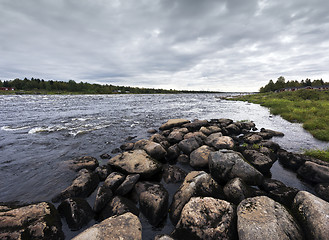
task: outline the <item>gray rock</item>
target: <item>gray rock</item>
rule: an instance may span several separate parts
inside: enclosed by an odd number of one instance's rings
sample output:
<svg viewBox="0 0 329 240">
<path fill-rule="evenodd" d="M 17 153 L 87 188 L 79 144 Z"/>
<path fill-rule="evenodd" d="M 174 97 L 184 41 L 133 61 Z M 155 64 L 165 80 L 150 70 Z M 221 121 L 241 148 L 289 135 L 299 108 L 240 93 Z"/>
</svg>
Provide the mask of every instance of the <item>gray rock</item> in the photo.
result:
<svg viewBox="0 0 329 240">
<path fill-rule="evenodd" d="M 222 119 L 218 119 L 217 122 L 221 127 L 225 127 L 231 124 L 232 122 L 233 124 L 233 120 L 224 118 L 220 118 Z"/>
<path fill-rule="evenodd" d="M 161 144 L 147 140 L 143 139 L 138 141 L 137 141 L 134 146 L 134 149 L 142 149 L 146 151 L 148 155 L 157 160 L 162 161 L 164 160 L 166 155 L 166 151 L 162 146 Z"/>
<path fill-rule="evenodd" d="M 200 132 L 201 132 L 206 135 L 208 136 L 214 133 L 221 132 L 221 128 L 217 126 L 210 126 L 208 127 L 202 127 L 200 128 Z"/>
<path fill-rule="evenodd" d="M 53 202 L 58 202 L 67 198 L 80 197 L 88 197 L 97 187 L 99 183 L 99 179 L 97 174 L 89 172 L 87 169 L 83 169 L 78 172 L 78 175 L 69 187 L 68 187 L 52 199 Z"/>
<path fill-rule="evenodd" d="M 205 141 L 205 144 L 209 146 L 212 146 L 213 141 L 214 142 L 219 138 L 223 136 L 224 135 L 220 132 L 215 132 L 217 133 L 213 133 L 208 136 Z"/>
<path fill-rule="evenodd" d="M 220 137 L 211 142 L 211 146 L 215 148 L 216 150 L 223 149 L 233 149 L 235 145 L 234 141 L 231 137 L 227 136 L 224 136 Z"/>
<path fill-rule="evenodd" d="M 98 161 L 96 158 L 89 156 L 83 156 L 69 161 L 69 165 L 70 169 L 75 170 L 73 171 L 78 171 L 82 169 L 87 169 L 91 171 L 95 170 L 99 165 Z"/>
<path fill-rule="evenodd" d="M 178 128 L 180 129 L 175 129 L 169 134 L 167 138 L 170 143 L 174 144 L 179 142 L 184 139 L 184 135 L 189 132 L 187 128 Z"/>
<path fill-rule="evenodd" d="M 243 153 L 244 156 L 248 161 L 250 163 L 259 171 L 264 174 L 269 173 L 270 169 L 275 161 L 273 160 L 269 157 L 255 150 L 245 150 Z"/>
<path fill-rule="evenodd" d="M 280 145 L 272 141 L 263 141 L 258 144 L 261 146 L 266 147 L 272 150 L 276 153 L 280 148 Z"/>
<path fill-rule="evenodd" d="M 172 165 L 165 164 L 163 168 L 163 176 L 162 176 L 164 181 L 168 184 L 169 183 L 176 183 L 183 182 L 183 181 L 187 174 L 185 171 L 176 166 Z"/>
<path fill-rule="evenodd" d="M 152 135 L 149 140 L 157 143 L 160 143 L 164 141 L 167 141 L 167 138 L 164 136 L 158 133 L 157 133 L 153 135 Z"/>
<path fill-rule="evenodd" d="M 237 123 L 233 123 L 229 125 L 224 128 L 228 131 L 230 135 L 239 135 L 241 133 L 241 129 L 239 127 Z"/>
<path fill-rule="evenodd" d="M 69 227 L 72 231 L 75 231 L 80 229 L 84 226 L 93 218 L 94 214 L 90 206 L 87 201 L 81 198 L 69 198 L 65 200 L 58 206 L 58 210 L 61 215 L 61 216 L 65 217 L 67 223 Z"/>
<path fill-rule="evenodd" d="M 96 224 L 89 228 L 84 231 L 72 239 L 75 240 L 101 240 L 105 239 L 110 240 L 125 239 L 138 240 L 142 240 L 142 227 L 140 221 L 137 216 L 131 213 L 126 213 L 119 216 L 115 216 L 107 219 L 98 224 Z"/>
<path fill-rule="evenodd" d="M 199 142 L 197 138 L 190 138 L 183 140 L 179 142 L 178 146 L 184 153 L 189 155 L 191 152 L 199 147 L 200 147 L 201 143 Z"/>
<path fill-rule="evenodd" d="M 170 146 L 167 150 L 167 154 L 166 156 L 167 160 L 172 162 L 176 160 L 179 156 L 181 151 L 178 146 L 177 144 Z"/>
<path fill-rule="evenodd" d="M 157 133 L 157 130 L 155 129 L 149 129 L 148 128 L 147 133 L 153 134 Z"/>
<path fill-rule="evenodd" d="M 260 132 L 262 133 L 266 133 L 271 135 L 272 137 L 275 136 L 283 137 L 284 135 L 284 133 L 276 131 L 271 130 L 269 129 L 261 128 Z"/>
<path fill-rule="evenodd" d="M 190 155 L 190 165 L 195 168 L 208 168 L 208 162 L 209 154 L 214 151 L 214 149 L 206 145 L 204 145 L 194 150 Z"/>
<path fill-rule="evenodd" d="M 155 236 L 154 240 L 175 240 L 173 238 L 168 235 L 164 234 L 159 235 Z"/>
<path fill-rule="evenodd" d="M 224 196 L 221 186 L 213 179 L 210 175 L 203 171 L 192 171 L 185 177 L 184 181 L 174 195 L 170 208 L 169 215 L 172 222 L 175 224 L 178 222 L 181 212 L 185 204 L 189 201 L 191 197 L 201 196 L 206 197 L 223 198 Z"/>
<path fill-rule="evenodd" d="M 328 202 L 329 202 L 329 183 L 320 183 L 315 186 L 315 191 L 319 197 L 323 199 Z"/>
<path fill-rule="evenodd" d="M 204 142 L 206 140 L 207 136 L 201 132 L 199 131 L 197 132 L 190 132 L 184 135 L 184 139 L 193 138 L 191 137 L 198 138 L 200 142 Z"/>
<path fill-rule="evenodd" d="M 257 134 L 250 134 L 246 135 L 243 139 L 246 143 L 250 144 L 254 144 L 259 143 L 263 140 L 263 138 Z"/>
<path fill-rule="evenodd" d="M 122 151 L 129 151 L 133 149 L 134 147 L 134 143 L 125 143 L 121 145 L 120 148 Z"/>
<path fill-rule="evenodd" d="M 291 208 L 293 202 L 295 197 L 299 190 L 295 188 L 289 187 L 282 187 L 273 190 L 269 192 L 268 196 L 272 198 L 274 200 L 284 205 L 289 208 Z"/>
<path fill-rule="evenodd" d="M 304 191 L 300 191 L 296 196 L 294 200 L 293 206 L 293 210 L 302 226 L 306 235 L 308 239 L 328 239 L 329 233 L 329 203 L 319 198 L 308 192 Z"/>
<path fill-rule="evenodd" d="M 236 239 L 236 213 L 235 208 L 232 204 L 227 202 L 223 200 L 216 199 L 209 197 L 202 198 L 201 197 L 192 198 L 184 207 L 179 221 L 173 233 L 173 237 L 179 239 Z"/>
<path fill-rule="evenodd" d="M 114 157 L 109 160 L 108 163 L 110 166 L 114 168 L 129 174 L 140 174 L 142 178 L 147 178 L 151 177 L 157 173 L 162 170 L 162 164 L 157 161 L 150 156 L 143 150 L 132 150 L 134 151 L 125 152 Z"/>
<path fill-rule="evenodd" d="M 186 123 L 188 123 L 191 121 L 184 119 L 171 119 L 169 120 L 165 123 L 162 125 L 161 125 L 159 129 L 163 131 L 166 130 L 170 129 L 174 127 L 179 127 Z"/>
<path fill-rule="evenodd" d="M 107 204 L 112 199 L 113 195 L 113 194 L 110 188 L 109 188 L 105 185 L 103 185 L 99 187 L 96 194 L 96 198 L 94 204 L 93 211 L 97 213 L 99 213 Z"/>
<path fill-rule="evenodd" d="M 297 172 L 298 176 L 314 183 L 320 183 L 329 182 L 329 167 L 321 165 L 315 163 L 310 161 L 306 161 L 298 170 Z"/>
<path fill-rule="evenodd" d="M 248 130 L 248 131 L 255 128 L 256 126 L 254 122 L 250 121 L 243 121 L 241 122 L 240 123 L 242 128 Z"/>
<path fill-rule="evenodd" d="M 53 240 L 60 239 L 64 239 L 64 234 L 61 229 L 62 225 L 61 222 L 60 217 L 56 209 L 52 204 L 46 202 L 42 202 L 37 204 L 33 204 L 26 206 L 0 212 L 0 239 L 48 239 Z"/>
<path fill-rule="evenodd" d="M 184 164 L 190 163 L 189 162 L 189 156 L 185 154 L 180 154 L 177 159 L 177 162 Z"/>
<path fill-rule="evenodd" d="M 112 172 L 106 179 L 104 183 L 104 186 L 107 188 L 111 189 L 113 193 L 121 184 L 122 184 L 126 177 L 124 174 L 117 172 Z"/>
<path fill-rule="evenodd" d="M 295 171 L 303 165 L 307 159 L 303 155 L 299 154 L 295 154 L 284 150 L 281 150 L 277 152 L 279 162 L 285 167 L 291 169 Z"/>
<path fill-rule="evenodd" d="M 242 179 L 246 184 L 251 185 L 260 185 L 263 180 L 263 175 L 246 161 L 240 153 L 230 150 L 220 150 L 209 155 L 209 166 L 210 172 L 213 178 L 220 183 L 225 183 L 231 179 L 238 177 Z"/>
<path fill-rule="evenodd" d="M 198 131 L 201 127 L 208 126 L 209 124 L 207 120 L 196 120 L 190 123 L 187 123 L 181 126 L 186 128 L 190 131 Z"/>
<path fill-rule="evenodd" d="M 269 178 L 265 178 L 262 184 L 258 187 L 261 187 L 259 188 L 267 192 L 269 192 L 276 189 L 283 187 L 285 187 L 287 186 L 283 183 L 281 181 Z"/>
<path fill-rule="evenodd" d="M 127 175 L 125 179 L 121 185 L 115 190 L 115 195 L 119 195 L 123 196 L 130 192 L 133 188 L 137 181 L 139 180 L 140 176 L 139 174 L 130 174 L 132 175 Z"/>
<path fill-rule="evenodd" d="M 169 195 L 166 189 L 159 184 L 152 184 L 154 185 L 148 187 L 146 190 L 141 192 L 139 196 L 139 202 L 140 210 L 143 214 L 148 220 L 151 225 L 156 226 L 167 216 L 168 211 L 168 207 Z"/>
<path fill-rule="evenodd" d="M 265 196 L 259 196 L 261 197 L 248 198 L 242 201 L 237 208 L 237 213 L 238 219 L 237 223 L 238 235 L 240 240 L 264 240 L 262 239 L 273 240 L 283 239 L 290 240 L 294 239 L 299 240 L 304 239 L 301 228 L 287 210 L 280 204 Z"/>
<path fill-rule="evenodd" d="M 98 176 L 100 180 L 100 181 L 104 181 L 107 177 L 112 171 L 110 167 L 106 165 L 102 166 L 100 166 L 95 169 L 95 172 Z"/>
</svg>

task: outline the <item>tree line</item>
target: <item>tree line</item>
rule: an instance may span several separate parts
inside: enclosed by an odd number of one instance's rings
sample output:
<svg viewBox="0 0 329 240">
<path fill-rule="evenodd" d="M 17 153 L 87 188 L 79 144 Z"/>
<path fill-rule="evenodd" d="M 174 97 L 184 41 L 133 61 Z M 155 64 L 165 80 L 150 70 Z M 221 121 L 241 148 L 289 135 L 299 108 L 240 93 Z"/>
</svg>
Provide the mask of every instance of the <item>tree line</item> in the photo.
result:
<svg viewBox="0 0 329 240">
<path fill-rule="evenodd" d="M 169 93 L 204 93 L 208 91 L 184 91 L 160 89 L 148 88 L 144 88 L 124 86 L 117 86 L 105 84 L 105 85 L 98 84 L 94 84 L 83 82 L 78 83 L 73 80 L 69 80 L 68 82 L 62 81 L 47 80 L 35 78 L 32 77 L 31 79 L 24 78 L 23 80 L 17 78 L 13 80 L 8 80 L 0 81 L 0 87 L 16 88 L 14 90 L 21 91 L 19 90 L 25 91 L 42 92 L 63 93 L 68 92 L 86 94 L 112 94 L 116 93 L 125 94 L 129 93 L 136 94 L 146 94 Z"/>
<path fill-rule="evenodd" d="M 305 80 L 301 80 L 300 82 L 296 80 L 286 81 L 284 77 L 282 76 L 280 76 L 274 84 L 273 80 L 270 80 L 268 84 L 263 87 L 260 88 L 259 92 L 263 93 L 265 92 L 269 92 L 279 90 L 285 88 L 295 88 L 308 87 L 308 86 L 312 87 L 316 87 L 320 86 L 329 85 L 329 83 L 327 82 L 325 82 L 321 79 L 314 80 L 312 81 L 311 79 L 307 78 Z"/>
</svg>

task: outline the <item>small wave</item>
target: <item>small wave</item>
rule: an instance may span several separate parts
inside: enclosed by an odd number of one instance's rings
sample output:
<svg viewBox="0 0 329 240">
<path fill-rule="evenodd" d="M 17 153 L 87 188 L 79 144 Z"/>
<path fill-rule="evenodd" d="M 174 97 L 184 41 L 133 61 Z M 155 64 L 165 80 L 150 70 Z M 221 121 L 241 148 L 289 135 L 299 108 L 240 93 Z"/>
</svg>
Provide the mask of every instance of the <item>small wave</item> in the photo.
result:
<svg viewBox="0 0 329 240">
<path fill-rule="evenodd" d="M 68 129 L 66 128 L 68 127 L 60 126 L 51 126 L 47 127 L 36 127 L 29 130 L 28 134 L 32 134 L 44 132 L 54 132 L 64 130 Z"/>
<path fill-rule="evenodd" d="M 7 131 L 16 131 L 23 130 L 29 128 L 29 126 L 18 127 L 4 126 L 0 128 L 2 129 L 0 130 Z"/>
</svg>

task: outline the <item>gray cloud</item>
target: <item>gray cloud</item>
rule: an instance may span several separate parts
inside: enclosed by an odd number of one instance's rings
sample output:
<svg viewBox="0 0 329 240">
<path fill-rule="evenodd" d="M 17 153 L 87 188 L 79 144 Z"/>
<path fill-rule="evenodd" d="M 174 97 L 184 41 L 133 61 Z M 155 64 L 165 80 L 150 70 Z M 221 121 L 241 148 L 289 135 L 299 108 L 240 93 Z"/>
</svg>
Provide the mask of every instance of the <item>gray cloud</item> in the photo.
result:
<svg viewBox="0 0 329 240">
<path fill-rule="evenodd" d="M 145 0 L 141 1 L 125 0 L 84 0 L 80 1 L 70 0 L 32 0 L 28 1 L 10 0 L 1 0 L 0 5 L 0 79 L 10 79 L 18 77 L 35 77 L 50 79 L 83 81 L 133 86 L 162 88 L 219 90 L 226 91 L 256 91 L 270 80 L 283 75 L 289 79 L 322 78 L 328 81 L 328 71 L 329 59 L 326 55 L 329 44 L 329 18 L 327 14 L 329 7 L 329 2 L 322 0 L 279 1 L 259 0 L 246 1 L 238 0 L 179 0 Z"/>
</svg>

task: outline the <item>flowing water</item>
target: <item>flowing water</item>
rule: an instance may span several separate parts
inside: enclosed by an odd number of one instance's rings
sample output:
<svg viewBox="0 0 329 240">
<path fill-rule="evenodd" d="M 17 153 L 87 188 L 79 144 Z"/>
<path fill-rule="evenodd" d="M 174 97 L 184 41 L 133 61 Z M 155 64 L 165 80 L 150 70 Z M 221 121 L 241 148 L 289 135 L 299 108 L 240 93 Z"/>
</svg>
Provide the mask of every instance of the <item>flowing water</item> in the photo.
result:
<svg viewBox="0 0 329 240">
<path fill-rule="evenodd" d="M 283 148 L 289 151 L 298 152 L 310 148 L 329 148 L 329 143 L 319 141 L 315 139 L 298 124 L 289 123 L 278 116 L 271 116 L 269 110 L 261 106 L 244 102 L 227 101 L 219 99 L 226 94 L 197 94 L 163 95 L 76 95 L 72 96 L 54 95 L 6 95 L 0 96 L 0 202 L 9 202 L 13 201 L 21 203 L 48 201 L 57 193 L 69 186 L 76 175 L 67 168 L 67 161 L 73 158 L 85 155 L 97 157 L 101 164 L 105 164 L 106 160 L 101 160 L 99 156 L 104 153 L 109 153 L 125 142 L 128 136 L 134 136 L 136 140 L 150 137 L 146 129 L 157 128 L 163 123 L 172 118 L 201 119 L 231 118 L 236 121 L 241 120 L 253 120 L 259 129 L 263 127 L 283 132 L 285 136 L 281 138 L 272 138 Z M 287 185 L 303 190 L 313 191 L 308 185 L 296 178 L 296 174 L 282 168 L 277 161 L 271 169 L 272 178 L 280 180 Z M 146 224 L 142 217 L 144 239 L 153 239 L 153 235 L 162 232 L 167 232 L 173 227 L 168 223 L 162 228 L 153 228 Z M 177 186 L 169 186 L 171 198 Z M 78 234 L 66 231 L 68 237 Z"/>
</svg>

